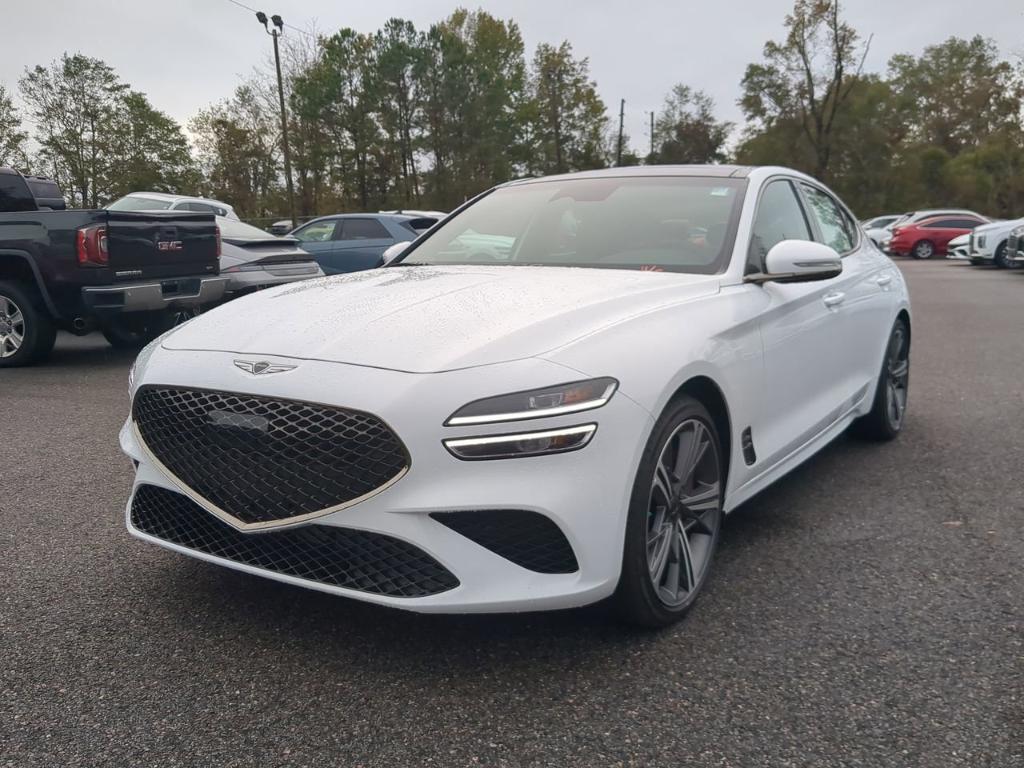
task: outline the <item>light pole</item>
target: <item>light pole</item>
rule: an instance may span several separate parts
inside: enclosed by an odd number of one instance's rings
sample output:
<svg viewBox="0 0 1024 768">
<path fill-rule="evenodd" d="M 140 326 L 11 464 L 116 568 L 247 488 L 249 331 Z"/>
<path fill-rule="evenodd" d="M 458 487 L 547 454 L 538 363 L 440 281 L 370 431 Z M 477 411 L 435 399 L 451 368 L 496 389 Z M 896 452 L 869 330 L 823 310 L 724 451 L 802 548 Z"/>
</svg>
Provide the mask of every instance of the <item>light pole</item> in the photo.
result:
<svg viewBox="0 0 1024 768">
<path fill-rule="evenodd" d="M 274 27 L 273 31 L 268 26 L 268 18 L 264 12 L 258 11 L 256 15 L 258 20 L 263 26 L 266 32 L 272 36 L 273 40 L 280 108 L 282 133 L 282 147 L 290 216 L 293 229 L 298 223 L 296 217 L 288 138 L 287 119 L 285 106 L 278 40 L 279 36 L 283 34 L 284 26 L 283 21 L 280 15 L 273 15 L 270 19 Z"/>
</svg>

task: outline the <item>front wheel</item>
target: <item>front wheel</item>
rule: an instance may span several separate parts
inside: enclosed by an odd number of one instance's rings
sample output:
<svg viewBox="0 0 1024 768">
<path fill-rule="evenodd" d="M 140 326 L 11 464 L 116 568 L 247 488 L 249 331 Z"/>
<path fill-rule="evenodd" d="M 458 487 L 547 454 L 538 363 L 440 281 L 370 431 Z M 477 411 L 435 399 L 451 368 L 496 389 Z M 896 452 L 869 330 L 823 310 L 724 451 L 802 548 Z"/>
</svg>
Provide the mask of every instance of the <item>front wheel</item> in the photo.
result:
<svg viewBox="0 0 1024 768">
<path fill-rule="evenodd" d="M 999 245 L 994 254 L 994 262 L 996 266 L 1006 269 L 1013 269 L 1019 267 L 1018 263 L 1009 259 L 1007 255 L 1007 244 L 1005 241 Z"/>
<path fill-rule="evenodd" d="M 104 322 L 101 328 L 103 335 L 112 346 L 118 349 L 135 350 L 141 348 L 161 334 L 173 327 L 174 319 L 169 311 L 154 311 L 152 312 L 137 312 L 117 316 Z"/>
<path fill-rule="evenodd" d="M 933 243 L 925 239 L 914 244 L 910 254 L 917 259 L 930 259 L 935 253 L 935 247 Z"/>
<path fill-rule="evenodd" d="M 622 571 L 614 602 L 621 617 L 631 623 L 652 628 L 664 627 L 677 621 L 692 607 L 707 579 L 721 526 L 724 483 L 719 435 L 705 406 L 685 395 L 672 402 L 659 419 L 646 446 L 635 480 L 626 525 Z"/>
</svg>

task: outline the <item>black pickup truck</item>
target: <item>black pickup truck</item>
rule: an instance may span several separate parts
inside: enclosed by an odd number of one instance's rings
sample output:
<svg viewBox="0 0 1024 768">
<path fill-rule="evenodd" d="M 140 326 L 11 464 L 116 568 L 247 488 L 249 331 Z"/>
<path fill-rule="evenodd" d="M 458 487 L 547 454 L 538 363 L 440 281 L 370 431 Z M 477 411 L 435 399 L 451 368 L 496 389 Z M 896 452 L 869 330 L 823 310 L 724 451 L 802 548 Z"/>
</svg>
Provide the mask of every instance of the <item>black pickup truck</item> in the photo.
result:
<svg viewBox="0 0 1024 768">
<path fill-rule="evenodd" d="M 115 347 L 139 347 L 173 325 L 176 315 L 219 300 L 223 295 L 227 279 L 219 277 L 220 236 L 213 216 L 207 213 L 127 212 L 100 210 L 64 210 L 63 199 L 53 182 L 37 177 L 26 177 L 10 169 L 0 167 L 0 368 L 26 365 L 41 360 L 52 350 L 58 328 L 80 335 L 99 329 Z"/>
</svg>

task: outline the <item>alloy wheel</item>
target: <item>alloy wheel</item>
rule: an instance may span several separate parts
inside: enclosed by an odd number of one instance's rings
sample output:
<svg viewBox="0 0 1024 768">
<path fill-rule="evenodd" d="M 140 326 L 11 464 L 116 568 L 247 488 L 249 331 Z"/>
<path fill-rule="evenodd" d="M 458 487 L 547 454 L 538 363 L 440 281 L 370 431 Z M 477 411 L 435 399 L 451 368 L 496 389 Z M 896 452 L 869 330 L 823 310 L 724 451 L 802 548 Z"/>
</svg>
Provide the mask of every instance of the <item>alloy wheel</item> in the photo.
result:
<svg viewBox="0 0 1024 768">
<path fill-rule="evenodd" d="M 886 354 L 886 413 L 893 428 L 897 430 L 901 427 L 906 408 L 909 382 L 909 347 L 906 329 L 898 324 L 892 334 Z"/>
<path fill-rule="evenodd" d="M 934 254 L 934 247 L 932 243 L 927 241 L 923 241 L 914 246 L 914 255 L 920 259 L 928 259 Z"/>
<path fill-rule="evenodd" d="M 678 425 L 665 442 L 659 455 L 649 496 L 647 519 L 647 559 L 649 575 L 655 591 L 662 603 L 669 607 L 681 606 L 699 587 L 711 561 L 712 549 L 721 518 L 721 479 L 717 451 L 707 427 L 699 419 L 688 419 Z"/>
<path fill-rule="evenodd" d="M 25 321 L 22 311 L 14 301 L 6 296 L 0 294 L 0 358 L 8 358 L 18 353 L 24 343 L 25 329 Z"/>
</svg>

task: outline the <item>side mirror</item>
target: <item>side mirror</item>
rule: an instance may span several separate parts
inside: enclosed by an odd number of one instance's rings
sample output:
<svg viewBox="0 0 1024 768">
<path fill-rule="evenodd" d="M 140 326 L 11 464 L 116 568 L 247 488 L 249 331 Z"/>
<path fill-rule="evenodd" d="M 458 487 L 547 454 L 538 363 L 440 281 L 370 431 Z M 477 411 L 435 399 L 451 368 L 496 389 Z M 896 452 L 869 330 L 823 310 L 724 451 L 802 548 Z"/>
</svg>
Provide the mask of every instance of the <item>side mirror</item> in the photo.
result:
<svg viewBox="0 0 1024 768">
<path fill-rule="evenodd" d="M 386 249 L 383 254 L 381 266 L 386 266 L 392 262 L 406 250 L 411 243 L 411 241 L 403 241 L 394 244 Z"/>
<path fill-rule="evenodd" d="M 818 281 L 830 279 L 842 273 L 842 261 L 838 253 L 830 247 L 820 243 L 800 240 L 784 240 L 771 247 L 765 259 L 766 273 L 747 275 L 744 281 L 760 284 L 771 281 L 785 283 Z"/>
</svg>

